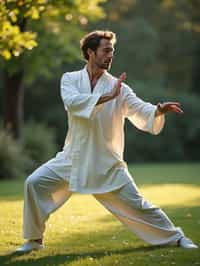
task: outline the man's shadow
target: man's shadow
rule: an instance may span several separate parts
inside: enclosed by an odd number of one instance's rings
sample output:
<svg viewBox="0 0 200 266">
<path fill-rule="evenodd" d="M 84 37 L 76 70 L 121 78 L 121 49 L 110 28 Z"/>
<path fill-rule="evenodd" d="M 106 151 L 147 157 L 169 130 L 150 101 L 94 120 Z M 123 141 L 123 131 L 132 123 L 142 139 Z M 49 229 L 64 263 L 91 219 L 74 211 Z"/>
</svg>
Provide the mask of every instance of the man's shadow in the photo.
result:
<svg viewBox="0 0 200 266">
<path fill-rule="evenodd" d="M 29 260 L 27 257 L 28 254 L 32 254 L 35 252 L 39 252 L 37 251 L 33 251 L 28 253 L 20 254 L 16 252 L 11 253 L 4 256 L 0 256 L 0 261 L 2 266 L 4 265 L 15 266 L 20 266 L 41 265 L 43 266 L 51 264 L 57 266 L 55 265 L 60 265 L 65 263 L 69 263 L 73 262 L 90 257 L 94 259 L 100 259 L 106 256 L 117 255 L 122 255 L 130 253 L 140 252 L 144 252 L 153 251 L 157 249 L 164 249 L 168 247 L 164 246 L 141 246 L 143 247 L 131 248 L 125 248 L 116 250 L 102 251 L 87 252 L 77 253 L 67 253 L 63 254 L 53 255 L 49 255 L 36 259 L 35 260 L 32 256 Z M 22 257 L 24 256 L 26 257 L 23 261 Z M 18 259 L 20 255 L 20 260 L 16 260 Z"/>
</svg>

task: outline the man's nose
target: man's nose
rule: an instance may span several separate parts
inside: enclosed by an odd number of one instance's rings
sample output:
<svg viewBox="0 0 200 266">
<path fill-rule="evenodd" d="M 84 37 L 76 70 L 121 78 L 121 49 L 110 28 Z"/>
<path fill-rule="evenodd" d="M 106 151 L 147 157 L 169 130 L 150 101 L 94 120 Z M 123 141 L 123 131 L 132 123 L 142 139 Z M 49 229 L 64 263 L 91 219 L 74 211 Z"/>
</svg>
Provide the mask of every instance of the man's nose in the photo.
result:
<svg viewBox="0 0 200 266">
<path fill-rule="evenodd" d="M 111 51 L 110 53 L 109 51 L 108 58 L 111 59 L 112 59 L 114 55 L 113 51 Z"/>
</svg>

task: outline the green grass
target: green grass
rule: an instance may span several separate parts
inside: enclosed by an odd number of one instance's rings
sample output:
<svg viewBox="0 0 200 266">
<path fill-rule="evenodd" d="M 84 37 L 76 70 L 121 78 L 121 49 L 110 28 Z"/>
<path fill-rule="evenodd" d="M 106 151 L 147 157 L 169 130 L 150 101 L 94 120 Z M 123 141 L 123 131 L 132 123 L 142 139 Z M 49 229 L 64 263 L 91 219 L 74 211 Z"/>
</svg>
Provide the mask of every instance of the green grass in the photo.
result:
<svg viewBox="0 0 200 266">
<path fill-rule="evenodd" d="M 140 266 L 178 265 L 181 266 L 200 265 L 200 250 L 188 250 L 172 247 L 158 247 L 152 246 L 144 242 L 131 233 L 115 218 L 106 210 L 90 195 L 84 195 L 74 194 L 65 205 L 53 214 L 50 218 L 47 224 L 45 238 L 46 249 L 36 252 L 19 256 L 12 253 L 19 245 L 23 243 L 21 236 L 23 201 L 23 180 L 16 181 L 0 181 L 0 265 L 23 266 L 31 266 L 35 265 L 40 266 L 63 266 L 67 265 L 72 266 L 85 266 L 94 265 L 109 266 L 118 265 L 125 266 L 129 265 Z M 154 203 L 162 207 L 176 225 L 180 226 L 188 236 L 200 245 L 200 164 L 142 164 L 140 165 L 132 165 L 129 169 L 133 176 L 140 190 L 145 197 Z"/>
</svg>

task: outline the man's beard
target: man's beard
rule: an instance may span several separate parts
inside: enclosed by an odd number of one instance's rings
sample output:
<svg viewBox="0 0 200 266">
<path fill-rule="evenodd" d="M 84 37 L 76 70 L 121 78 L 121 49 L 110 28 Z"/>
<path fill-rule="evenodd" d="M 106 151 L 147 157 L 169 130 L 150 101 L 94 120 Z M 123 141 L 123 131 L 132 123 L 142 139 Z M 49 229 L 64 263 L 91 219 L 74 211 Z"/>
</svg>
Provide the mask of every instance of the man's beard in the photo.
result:
<svg viewBox="0 0 200 266">
<path fill-rule="evenodd" d="M 102 69 L 109 70 L 110 69 L 112 64 L 112 60 L 108 62 L 98 63 L 97 66 Z"/>
</svg>

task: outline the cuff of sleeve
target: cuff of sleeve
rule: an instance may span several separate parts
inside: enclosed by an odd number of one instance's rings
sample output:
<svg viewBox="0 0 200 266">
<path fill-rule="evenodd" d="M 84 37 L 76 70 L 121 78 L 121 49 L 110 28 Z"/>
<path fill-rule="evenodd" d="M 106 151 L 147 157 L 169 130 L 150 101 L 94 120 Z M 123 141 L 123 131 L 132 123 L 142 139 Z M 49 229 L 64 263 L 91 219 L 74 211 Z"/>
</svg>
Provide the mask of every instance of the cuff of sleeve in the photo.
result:
<svg viewBox="0 0 200 266">
<path fill-rule="evenodd" d="M 157 108 L 156 106 L 153 106 L 153 109 L 148 120 L 147 126 L 147 130 L 152 134 L 157 135 L 160 133 L 164 126 L 165 122 L 165 115 L 160 115 L 156 117 L 155 115 Z"/>
<path fill-rule="evenodd" d="M 97 93 L 93 95 L 93 99 L 91 103 L 90 107 L 88 111 L 87 118 L 90 119 L 94 119 L 95 116 L 97 112 L 98 112 L 103 108 L 103 104 L 97 105 L 96 105 L 98 101 L 101 96 L 101 94 L 99 93 Z"/>
</svg>

